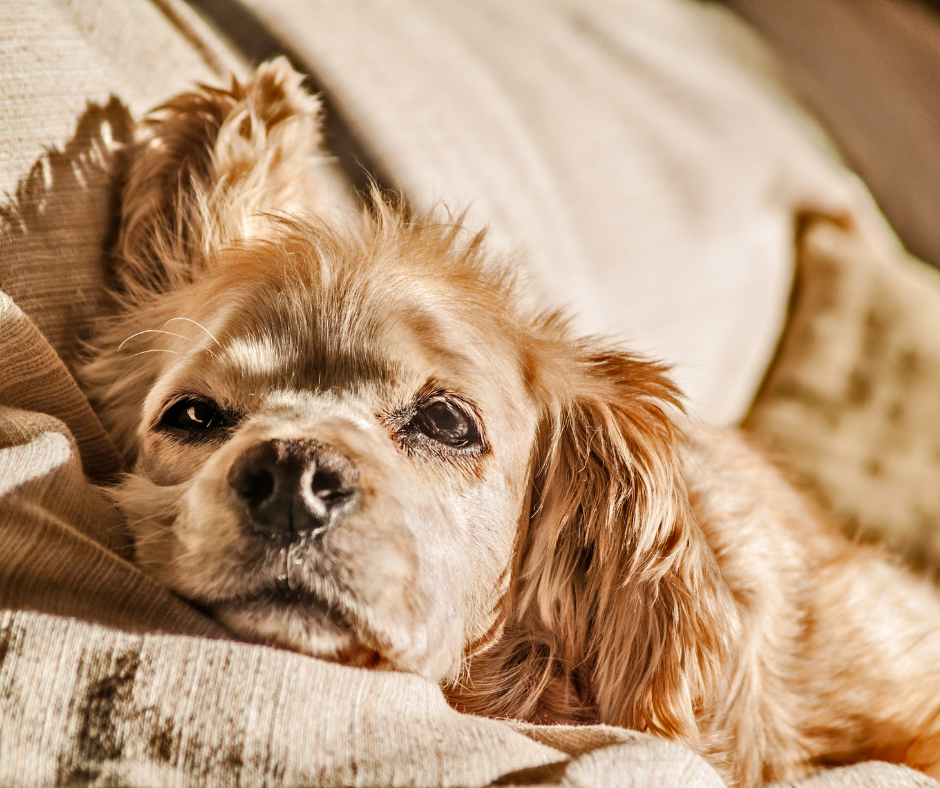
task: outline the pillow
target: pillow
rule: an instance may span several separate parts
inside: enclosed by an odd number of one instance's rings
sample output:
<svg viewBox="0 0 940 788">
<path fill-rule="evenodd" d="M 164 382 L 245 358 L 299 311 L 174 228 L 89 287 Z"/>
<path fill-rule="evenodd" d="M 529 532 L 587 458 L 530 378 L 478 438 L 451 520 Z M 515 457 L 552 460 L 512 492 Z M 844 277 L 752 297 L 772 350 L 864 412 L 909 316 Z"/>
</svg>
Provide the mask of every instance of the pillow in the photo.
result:
<svg viewBox="0 0 940 788">
<path fill-rule="evenodd" d="M 776 359 L 744 425 L 767 448 L 778 456 L 855 534 L 885 542 L 920 565 L 940 566 L 940 299 L 940 272 L 896 249 L 878 250 L 856 228 L 818 220 L 810 222 L 800 237 L 798 275 L 790 318 Z"/>
</svg>

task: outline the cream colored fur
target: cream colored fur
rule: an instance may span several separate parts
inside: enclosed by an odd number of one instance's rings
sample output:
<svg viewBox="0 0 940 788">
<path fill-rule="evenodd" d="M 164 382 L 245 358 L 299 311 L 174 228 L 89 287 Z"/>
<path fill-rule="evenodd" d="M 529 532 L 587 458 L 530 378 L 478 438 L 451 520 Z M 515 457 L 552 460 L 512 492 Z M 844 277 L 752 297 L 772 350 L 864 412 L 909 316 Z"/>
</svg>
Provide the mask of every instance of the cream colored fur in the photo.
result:
<svg viewBox="0 0 940 788">
<path fill-rule="evenodd" d="M 361 216 L 328 218 L 310 171 L 318 145 L 317 106 L 284 60 L 263 65 L 248 84 L 178 96 L 144 123 L 131 156 L 115 263 L 113 313 L 102 319 L 93 352 L 82 372 L 83 383 L 126 460 L 129 473 L 112 493 L 132 524 L 139 565 L 244 637 L 359 666 L 415 672 L 441 684 L 455 707 L 475 713 L 543 722 L 606 722 L 680 740 L 704 754 L 732 784 L 747 786 L 801 775 L 828 765 L 882 757 L 940 775 L 940 601 L 934 589 L 869 548 L 850 544 L 737 435 L 715 435 L 687 422 L 665 369 L 599 340 L 573 338 L 557 314 L 532 314 L 522 306 L 506 263 L 488 256 L 484 240 L 437 216 L 415 217 L 376 194 Z M 281 542 L 260 538 L 232 481 L 232 469 L 258 445 L 324 446 L 354 472 L 357 505 L 336 524 Z M 453 404 L 478 427 L 478 440 L 454 446 L 420 431 L 422 407 L 441 400 Z M 211 402 L 225 427 L 187 432 L 166 421 L 175 403 Z"/>
</svg>

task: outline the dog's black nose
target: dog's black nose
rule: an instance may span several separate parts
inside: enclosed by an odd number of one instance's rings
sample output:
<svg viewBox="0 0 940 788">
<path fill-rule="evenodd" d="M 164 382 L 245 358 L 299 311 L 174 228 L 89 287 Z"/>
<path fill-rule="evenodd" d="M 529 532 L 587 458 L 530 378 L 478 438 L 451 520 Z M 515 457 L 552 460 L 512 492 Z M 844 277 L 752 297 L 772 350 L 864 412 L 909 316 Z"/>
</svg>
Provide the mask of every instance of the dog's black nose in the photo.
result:
<svg viewBox="0 0 940 788">
<path fill-rule="evenodd" d="M 354 508 L 359 498 L 359 474 L 354 464 L 328 444 L 308 439 L 283 440 L 275 439 L 259 443 L 246 450 L 233 464 L 228 474 L 228 483 L 247 512 L 248 522 L 252 529 L 267 536 L 293 539 L 334 526 Z"/>
</svg>

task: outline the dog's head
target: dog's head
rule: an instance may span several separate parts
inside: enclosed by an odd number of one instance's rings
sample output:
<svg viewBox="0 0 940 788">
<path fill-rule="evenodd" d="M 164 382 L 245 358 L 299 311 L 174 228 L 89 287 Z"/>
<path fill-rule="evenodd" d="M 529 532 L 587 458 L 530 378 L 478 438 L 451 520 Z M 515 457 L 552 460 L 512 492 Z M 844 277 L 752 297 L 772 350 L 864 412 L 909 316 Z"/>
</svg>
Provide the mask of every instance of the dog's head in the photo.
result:
<svg viewBox="0 0 940 788">
<path fill-rule="evenodd" d="M 361 217 L 314 217 L 316 195 L 302 181 L 315 145 L 315 106 L 284 62 L 264 65 L 248 85 L 180 97 L 155 116 L 134 152 L 116 255 L 116 311 L 103 328 L 82 379 L 132 470 L 114 494 L 133 528 L 139 565 L 242 636 L 350 664 L 407 670 L 446 684 L 455 703 L 470 710 L 535 719 L 602 719 L 694 738 L 694 714 L 711 690 L 728 648 L 730 602 L 689 508 L 680 474 L 679 440 L 668 414 L 677 398 L 661 367 L 569 337 L 562 321 L 520 307 L 511 278 L 485 252 L 482 239 L 435 218 L 416 218 L 378 198 Z"/>
</svg>

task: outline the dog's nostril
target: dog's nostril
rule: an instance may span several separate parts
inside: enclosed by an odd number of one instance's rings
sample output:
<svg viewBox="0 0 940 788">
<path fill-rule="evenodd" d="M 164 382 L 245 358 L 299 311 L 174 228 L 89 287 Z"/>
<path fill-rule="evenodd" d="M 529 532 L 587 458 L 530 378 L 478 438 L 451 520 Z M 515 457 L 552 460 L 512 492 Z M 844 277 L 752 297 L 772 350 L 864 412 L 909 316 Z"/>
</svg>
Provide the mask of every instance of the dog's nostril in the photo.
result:
<svg viewBox="0 0 940 788">
<path fill-rule="evenodd" d="M 282 474 L 276 448 L 269 443 L 262 443 L 249 448 L 234 462 L 228 474 L 228 484 L 237 495 L 251 506 L 255 506 L 274 495 L 278 479 Z"/>
<path fill-rule="evenodd" d="M 348 493 L 343 488 L 344 486 L 343 481 L 338 473 L 324 468 L 317 468 L 312 477 L 310 484 L 310 489 L 313 494 L 322 500 L 329 501 L 338 497 L 343 497 Z"/>
<path fill-rule="evenodd" d="M 270 497 L 275 490 L 275 478 L 273 473 L 264 467 L 255 471 L 246 471 L 231 480 L 231 485 L 240 496 L 250 502 L 260 502 Z"/>
</svg>

